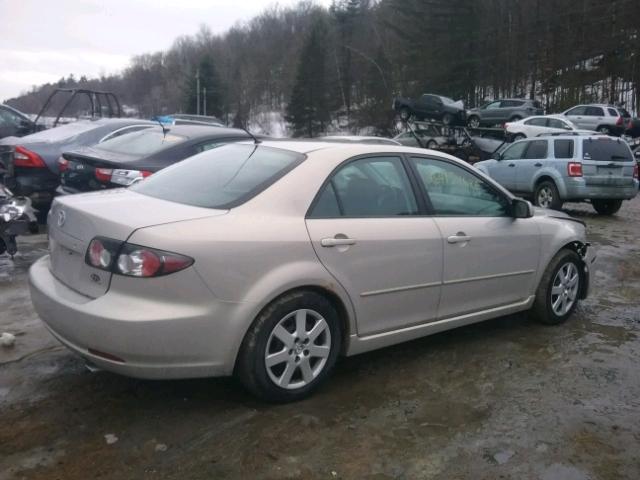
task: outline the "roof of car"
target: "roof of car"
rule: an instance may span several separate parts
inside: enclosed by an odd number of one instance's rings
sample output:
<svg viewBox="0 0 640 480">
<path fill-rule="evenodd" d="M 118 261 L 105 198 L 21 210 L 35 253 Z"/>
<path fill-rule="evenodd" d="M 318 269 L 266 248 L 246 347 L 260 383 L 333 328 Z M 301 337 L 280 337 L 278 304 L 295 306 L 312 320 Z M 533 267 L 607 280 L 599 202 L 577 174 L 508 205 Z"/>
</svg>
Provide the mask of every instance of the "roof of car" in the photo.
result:
<svg viewBox="0 0 640 480">
<path fill-rule="evenodd" d="M 348 154 L 353 156 L 361 154 L 378 153 L 386 152 L 391 153 L 398 152 L 425 154 L 425 149 L 400 145 L 382 144 L 371 144 L 352 142 L 338 142 L 310 140 L 268 140 L 260 143 L 260 145 L 287 150 L 303 154 L 307 154 L 315 151 L 326 150 L 343 150 Z M 428 154 L 435 154 L 432 150 Z M 451 157 L 449 154 L 445 156 Z"/>
</svg>

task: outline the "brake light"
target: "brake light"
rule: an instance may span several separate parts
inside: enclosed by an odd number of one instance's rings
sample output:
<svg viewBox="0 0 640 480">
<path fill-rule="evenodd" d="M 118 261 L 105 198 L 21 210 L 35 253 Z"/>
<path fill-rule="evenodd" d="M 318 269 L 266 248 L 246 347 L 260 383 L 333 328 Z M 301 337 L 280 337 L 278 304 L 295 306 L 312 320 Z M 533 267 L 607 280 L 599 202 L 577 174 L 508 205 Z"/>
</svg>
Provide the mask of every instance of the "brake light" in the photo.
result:
<svg viewBox="0 0 640 480">
<path fill-rule="evenodd" d="M 14 164 L 16 167 L 31 168 L 46 168 L 46 165 L 43 160 L 38 154 L 27 149 L 21 146 L 16 146 L 14 156 Z"/>
<path fill-rule="evenodd" d="M 96 237 L 90 243 L 84 261 L 91 266 L 117 274 L 134 277 L 145 278 L 161 276 L 169 274 L 185 269 L 195 262 L 192 258 L 182 255 L 118 241 L 101 237 Z"/>
<path fill-rule="evenodd" d="M 149 176 L 152 175 L 153 172 L 142 170 L 136 170 L 114 169 L 111 178 L 111 182 L 114 183 L 125 186 L 129 186 L 140 181 Z"/>
<path fill-rule="evenodd" d="M 110 181 L 113 170 L 114 169 L 102 168 L 96 168 L 95 171 L 95 178 L 101 182 L 105 183 Z"/>
<path fill-rule="evenodd" d="M 573 177 L 581 177 L 583 176 L 582 169 L 582 165 L 581 163 L 573 162 L 569 162 L 567 166 L 568 174 L 568 176 Z"/>
<path fill-rule="evenodd" d="M 60 173 L 62 173 L 68 170 L 69 168 L 69 161 L 63 157 L 60 157 L 57 162 L 58 164 L 58 168 Z"/>
<path fill-rule="evenodd" d="M 624 122 L 623 117 L 621 116 L 619 116 L 616 122 L 617 127 L 618 126 L 622 126 Z"/>
<path fill-rule="evenodd" d="M 637 180 L 639 179 L 639 167 L 637 163 L 634 166 L 633 174 L 633 178 Z"/>
</svg>

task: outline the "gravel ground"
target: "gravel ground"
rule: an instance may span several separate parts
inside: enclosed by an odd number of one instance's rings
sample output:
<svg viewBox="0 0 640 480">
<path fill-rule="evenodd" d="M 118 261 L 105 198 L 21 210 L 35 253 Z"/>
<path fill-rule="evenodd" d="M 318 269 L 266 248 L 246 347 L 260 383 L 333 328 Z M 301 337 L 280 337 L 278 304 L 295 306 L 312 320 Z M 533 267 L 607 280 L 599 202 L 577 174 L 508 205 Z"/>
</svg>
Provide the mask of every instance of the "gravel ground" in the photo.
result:
<svg viewBox="0 0 640 480">
<path fill-rule="evenodd" d="M 616 217 L 597 217 L 588 205 L 567 204 L 567 212 L 587 221 L 590 240 L 598 250 L 598 262 L 590 297 L 580 305 L 572 319 L 560 327 L 546 327 L 531 322 L 523 315 L 508 316 L 340 361 L 333 378 L 314 397 L 296 404 L 277 406 L 258 403 L 230 379 L 153 382 L 129 379 L 106 373 L 89 373 L 80 359 L 63 349 L 46 331 L 31 308 L 26 281 L 27 268 L 47 249 L 44 235 L 24 239 L 22 253 L 13 260 L 0 256 L 0 331 L 17 335 L 14 348 L 0 348 L 0 480 L 15 478 L 38 479 L 143 479 L 147 478 L 232 479 L 520 479 L 567 480 L 640 478 L 640 216 L 640 198 L 626 203 Z"/>
</svg>

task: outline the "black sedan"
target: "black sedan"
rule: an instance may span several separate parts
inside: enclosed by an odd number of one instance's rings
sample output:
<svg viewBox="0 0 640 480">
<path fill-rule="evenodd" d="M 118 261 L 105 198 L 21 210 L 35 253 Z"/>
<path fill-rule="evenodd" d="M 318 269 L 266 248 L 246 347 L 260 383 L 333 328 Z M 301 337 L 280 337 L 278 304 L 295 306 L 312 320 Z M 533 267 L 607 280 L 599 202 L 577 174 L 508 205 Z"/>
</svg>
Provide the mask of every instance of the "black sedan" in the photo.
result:
<svg viewBox="0 0 640 480">
<path fill-rule="evenodd" d="M 222 127 L 187 125 L 167 127 L 155 127 L 124 135 L 98 144 L 64 153 L 59 161 L 60 181 L 59 194 L 68 194 L 92 191 L 128 186 L 164 168 L 196 154 L 230 142 L 244 141 L 252 137 L 243 130 Z"/>
</svg>

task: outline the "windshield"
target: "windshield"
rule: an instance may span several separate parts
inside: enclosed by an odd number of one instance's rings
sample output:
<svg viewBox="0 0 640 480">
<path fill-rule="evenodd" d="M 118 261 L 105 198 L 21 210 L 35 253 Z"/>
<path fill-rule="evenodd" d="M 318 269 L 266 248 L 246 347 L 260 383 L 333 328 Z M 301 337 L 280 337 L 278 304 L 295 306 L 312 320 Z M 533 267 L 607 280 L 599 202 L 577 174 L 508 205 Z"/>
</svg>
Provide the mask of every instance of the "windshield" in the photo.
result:
<svg viewBox="0 0 640 480">
<path fill-rule="evenodd" d="M 127 154 L 135 156 L 145 156 L 185 141 L 187 137 L 176 135 L 169 133 L 164 134 L 160 129 L 146 129 L 141 131 L 125 134 L 105 141 L 94 147 L 97 149 L 117 153 Z"/>
<path fill-rule="evenodd" d="M 194 206 L 210 208 L 230 208 L 245 202 L 265 189 L 304 160 L 304 156 L 294 152 L 257 145 L 232 144 L 204 152 L 157 173 L 131 188 L 139 193 L 166 200 Z"/>
</svg>

